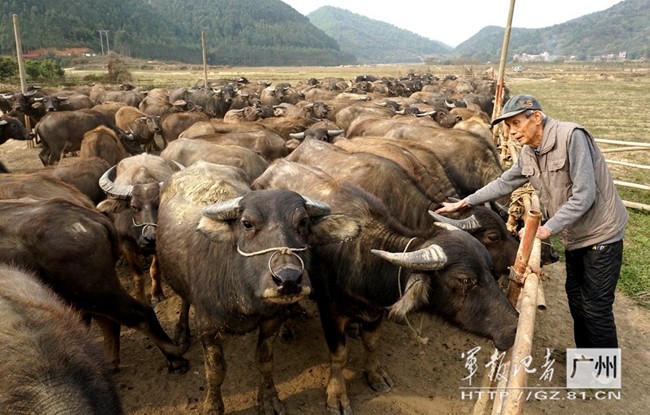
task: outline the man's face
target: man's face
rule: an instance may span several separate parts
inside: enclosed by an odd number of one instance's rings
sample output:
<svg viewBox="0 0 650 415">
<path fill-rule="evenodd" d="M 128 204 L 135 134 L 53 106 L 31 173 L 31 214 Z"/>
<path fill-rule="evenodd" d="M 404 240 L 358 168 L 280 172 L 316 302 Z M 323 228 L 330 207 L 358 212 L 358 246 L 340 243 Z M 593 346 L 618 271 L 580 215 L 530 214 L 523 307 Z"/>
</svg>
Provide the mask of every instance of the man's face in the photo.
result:
<svg viewBox="0 0 650 415">
<path fill-rule="evenodd" d="M 542 117 L 541 113 L 539 111 L 535 111 L 528 119 L 523 112 L 519 114 L 504 120 L 505 124 L 509 127 L 510 136 L 521 145 L 528 145 L 534 148 L 537 148 L 541 142 L 543 130 Z"/>
</svg>

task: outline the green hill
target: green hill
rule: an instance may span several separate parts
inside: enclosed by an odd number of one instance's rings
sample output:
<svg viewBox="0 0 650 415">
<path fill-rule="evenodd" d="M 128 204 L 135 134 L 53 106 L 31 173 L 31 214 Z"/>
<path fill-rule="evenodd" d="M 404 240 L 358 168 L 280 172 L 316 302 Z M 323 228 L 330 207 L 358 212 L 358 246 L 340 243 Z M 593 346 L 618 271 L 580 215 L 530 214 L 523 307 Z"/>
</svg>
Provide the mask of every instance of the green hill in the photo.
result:
<svg viewBox="0 0 650 415">
<path fill-rule="evenodd" d="M 421 62 L 428 57 L 451 54 L 452 48 L 440 42 L 431 40 L 388 23 L 370 19 L 343 9 L 324 5 L 307 16 L 312 23 L 337 41 L 343 51 L 355 55 L 360 63 L 398 63 Z"/>
<path fill-rule="evenodd" d="M 590 14 L 569 21 L 565 23 L 538 29 L 524 29 L 514 27 L 511 32 L 508 54 L 509 61 L 514 54 L 540 54 L 544 52 L 559 56 L 575 56 L 578 60 L 591 59 L 596 56 L 611 54 L 618 56 L 619 52 L 627 52 L 627 59 L 650 58 L 650 0 L 625 0 L 603 11 Z M 454 56 L 475 59 L 481 61 L 498 60 L 501 52 L 504 32 L 504 28 L 490 26 L 482 29 L 475 35 L 455 48 Z"/>
<path fill-rule="evenodd" d="M 499 60 L 505 29 L 494 26 L 487 26 L 454 49 L 440 42 L 425 38 L 409 31 L 338 8 L 324 6 L 304 17 L 281 0 L 0 0 L 0 55 L 15 55 L 12 15 L 18 13 L 24 52 L 45 48 L 86 47 L 97 53 L 101 50 L 98 30 L 108 30 L 110 48 L 123 55 L 138 58 L 201 63 L 201 31 L 206 33 L 208 63 L 212 65 L 275 66 L 337 65 L 363 63 L 416 63 L 453 57 L 464 61 L 495 62 Z M 625 0 L 604 11 L 590 14 L 564 23 L 541 29 L 512 28 L 508 57 L 524 53 L 536 55 L 544 52 L 562 57 L 573 56 L 580 60 L 591 59 L 596 56 L 627 52 L 627 59 L 650 58 L 650 0 Z"/>
<path fill-rule="evenodd" d="M 206 32 L 209 64 L 260 66 L 334 65 L 356 63 L 354 56 L 341 51 L 336 41 L 311 24 L 307 18 L 279 0 L 46 0 L 0 0 L 0 54 L 12 54 L 14 46 L 12 15 L 18 13 L 23 49 L 86 47 L 99 52 L 100 46 L 98 30 L 109 30 L 109 43 L 112 49 L 124 55 L 141 58 L 201 63 L 201 30 Z"/>
</svg>

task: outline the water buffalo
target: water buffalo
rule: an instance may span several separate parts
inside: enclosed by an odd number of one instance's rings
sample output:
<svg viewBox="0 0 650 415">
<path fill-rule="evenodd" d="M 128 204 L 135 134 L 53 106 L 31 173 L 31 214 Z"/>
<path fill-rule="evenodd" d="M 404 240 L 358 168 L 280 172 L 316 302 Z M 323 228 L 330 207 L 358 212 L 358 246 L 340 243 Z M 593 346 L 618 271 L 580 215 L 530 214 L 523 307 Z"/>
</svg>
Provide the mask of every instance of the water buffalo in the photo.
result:
<svg viewBox="0 0 650 415">
<path fill-rule="evenodd" d="M 225 85 L 217 89 L 213 88 L 207 91 L 184 88 L 180 88 L 171 92 L 169 98 L 170 102 L 174 102 L 178 100 L 191 101 L 196 105 L 202 107 L 207 114 L 211 117 L 219 118 L 223 118 L 225 114 L 230 108 L 236 89 L 231 85 Z"/>
<path fill-rule="evenodd" d="M 261 131 L 235 132 L 224 134 L 210 134 L 197 136 L 196 138 L 201 139 L 223 145 L 238 145 L 256 151 L 269 161 L 286 156 L 291 152 L 292 148 L 290 144 L 283 138 L 275 132 L 267 130 L 259 130 Z"/>
<path fill-rule="evenodd" d="M 172 141 L 177 139 L 181 133 L 189 128 L 196 123 L 203 122 L 209 123 L 209 118 L 206 113 L 198 112 L 184 112 L 180 113 L 173 113 L 163 116 L 160 121 L 160 125 L 163 142 L 163 149 Z"/>
<path fill-rule="evenodd" d="M 33 138 L 33 134 L 28 131 L 19 120 L 13 117 L 2 117 L 0 120 L 0 144 L 5 143 L 8 139 L 23 140 L 30 140 Z"/>
<path fill-rule="evenodd" d="M 160 208 L 157 252 L 163 277 L 183 299 L 179 329 L 186 333 L 186 320 L 190 302 L 194 304 L 199 334 L 203 346 L 207 386 L 207 395 L 203 408 L 206 413 L 225 413 L 220 389 L 227 371 L 220 339 L 224 333 L 243 334 L 259 327 L 259 337 L 255 363 L 262 376 L 258 396 L 262 414 L 285 413 L 272 379 L 272 343 L 287 306 L 308 295 L 311 290 L 308 272 L 310 247 L 322 243 L 334 242 L 357 236 L 358 225 L 346 218 L 330 214 L 328 206 L 290 191 L 251 191 L 235 167 L 199 162 L 172 176 L 163 189 Z"/>
<path fill-rule="evenodd" d="M 103 414 L 110 415 L 121 415 L 122 411 L 114 382 L 104 356 L 81 321 L 81 316 L 63 303 L 51 290 L 47 288 L 32 274 L 0 263 L 0 340 L 4 349 L 4 357 L 0 362 L 0 369 L 3 374 L 3 384 L 0 390 L 0 407 L 4 413 L 53 415 L 64 413 L 72 415 Z"/>
<path fill-rule="evenodd" d="M 327 143 L 307 139 L 286 159 L 317 167 L 334 177 L 349 181 L 382 200 L 394 218 L 411 229 L 431 229 L 442 217 L 432 218 L 426 211 L 436 209 L 449 196 L 445 196 L 449 190 L 438 186 L 433 179 L 425 181 L 426 176 L 418 177 L 407 173 L 401 166 L 403 159 L 396 157 L 395 153 L 384 152 L 382 157 L 364 152 L 347 153 Z M 474 218 L 461 223 L 462 228 L 475 236 L 484 244 L 491 256 L 493 276 L 497 278 L 509 275 L 509 267 L 514 264 L 518 243 L 507 230 L 504 222 L 498 214 L 484 207 L 480 206 L 462 212 L 462 216 L 455 216 L 455 219 Z M 418 160 L 414 157 L 408 160 L 416 165 Z M 427 170 L 420 164 L 418 168 Z"/>
<path fill-rule="evenodd" d="M 160 116 L 152 115 L 148 115 L 136 108 L 128 106 L 124 106 L 118 110 L 115 116 L 115 125 L 122 130 L 131 132 L 144 147 L 146 152 L 150 152 L 155 149 L 159 150 L 155 142 L 155 135 L 161 132 L 159 124 Z"/>
<path fill-rule="evenodd" d="M 392 218 L 383 203 L 357 187 L 339 179 L 333 179 L 318 169 L 285 160 L 276 160 L 252 186 L 257 189 L 292 189 L 310 197 L 319 198 L 332 206 L 333 212 L 343 214 L 361 223 L 361 232 L 358 238 L 342 243 L 317 246 L 312 249 L 312 283 L 330 355 L 330 376 L 327 388 L 327 407 L 330 414 L 351 414 L 350 400 L 347 395 L 343 373 L 347 358 L 345 331 L 346 323 L 353 322 L 360 324 L 360 333 L 365 352 L 364 368 L 368 383 L 374 390 L 386 392 L 392 388 L 393 382 L 378 360 L 378 329 L 387 308 L 392 318 L 403 320 L 409 312 L 423 312 L 437 315 L 470 332 L 493 340 L 498 349 L 505 350 L 513 345 L 516 331 L 517 313 L 500 290 L 490 272 L 490 258 L 484 247 L 465 231 L 436 228 L 420 232 L 408 229 Z"/>
<path fill-rule="evenodd" d="M 151 301 L 159 301 L 164 299 L 155 254 L 157 219 L 161 184 L 170 177 L 180 167 L 158 156 L 142 154 L 123 159 L 119 164 L 108 169 L 99 180 L 99 185 L 110 198 L 97 205 L 97 210 L 108 215 L 113 222 L 118 232 L 120 249 L 132 270 L 136 299 L 148 304 L 150 302 L 145 293 L 144 275 L 141 256 L 153 256 L 150 268 L 151 283 Z M 116 178 L 110 178 L 114 171 Z"/>
<path fill-rule="evenodd" d="M 35 132 L 41 139 L 43 147 L 39 155 L 44 166 L 58 164 L 63 151 L 74 152 L 79 151 L 85 133 L 101 125 L 107 126 L 115 132 L 123 143 L 137 139 L 132 135 L 127 135 L 113 124 L 104 114 L 90 109 L 83 109 L 75 111 L 51 112 L 46 115 L 34 128 Z M 124 148 L 131 148 L 131 144 L 127 144 Z"/>
<path fill-rule="evenodd" d="M 160 156 L 169 161 L 175 161 L 187 167 L 188 166 L 200 160 L 206 161 L 211 163 L 229 165 L 241 168 L 247 175 L 250 183 L 265 171 L 268 166 L 268 161 L 255 151 L 236 145 L 222 145 L 212 142 L 199 139 L 194 139 L 180 138 L 169 145 L 166 149 L 161 152 Z"/>
<path fill-rule="evenodd" d="M 22 92 L 16 92 L 3 94 L 1 97 L 11 104 L 11 110 L 17 112 L 24 114 L 38 121 L 46 114 L 45 108 L 40 104 L 36 103 L 34 99 L 45 96 L 44 94 L 37 90 L 33 90 L 23 94 Z"/>
<path fill-rule="evenodd" d="M 107 102 L 107 103 L 95 105 L 90 109 L 100 112 L 108 117 L 110 121 L 114 124 L 115 122 L 115 115 L 121 107 L 128 105 L 122 102 Z"/>
<path fill-rule="evenodd" d="M 64 95 L 49 95 L 39 98 L 34 98 L 34 102 L 41 102 L 46 112 L 55 111 L 71 111 L 81 109 L 91 109 L 94 105 L 93 103 L 87 95 L 79 94 L 73 94 L 68 96 Z"/>
<path fill-rule="evenodd" d="M 110 166 L 105 160 L 95 157 L 76 160 L 73 164 L 50 166 L 43 168 L 32 170 L 25 173 L 36 178 L 49 177 L 61 180 L 65 183 L 74 187 L 78 190 L 90 200 L 94 206 L 106 198 L 106 195 L 99 185 L 98 180 Z"/>
<path fill-rule="evenodd" d="M 104 126 L 100 126 L 85 133 L 80 148 L 80 157 L 85 158 L 98 157 L 108 162 L 109 166 L 115 165 L 127 156 L 127 152 L 117 136 L 112 130 Z M 142 149 L 138 146 L 139 153 L 130 153 L 133 155 L 140 154 Z"/>
<path fill-rule="evenodd" d="M 44 175 L 39 173 L 33 174 L 26 174 L 13 173 L 0 176 L 0 200 L 6 200 L 26 198 L 33 199 L 43 199 L 62 198 L 71 203 L 90 209 L 94 209 L 94 204 L 90 199 L 75 187 L 66 183 L 59 179 L 50 175 Z"/>
<path fill-rule="evenodd" d="M 120 324 L 135 328 L 147 335 L 166 357 L 169 370 L 187 371 L 188 362 L 182 356 L 180 349 L 174 344 L 161 327 L 152 308 L 136 300 L 127 293 L 120 283 L 115 271 L 115 263 L 118 258 L 118 242 L 116 230 L 110 220 L 100 213 L 60 198 L 44 200 L 26 199 L 0 201 L 0 262 L 10 262 L 34 273 L 66 302 L 96 320 L 104 335 L 104 349 L 110 363 L 117 369 L 119 362 L 119 340 Z"/>
</svg>

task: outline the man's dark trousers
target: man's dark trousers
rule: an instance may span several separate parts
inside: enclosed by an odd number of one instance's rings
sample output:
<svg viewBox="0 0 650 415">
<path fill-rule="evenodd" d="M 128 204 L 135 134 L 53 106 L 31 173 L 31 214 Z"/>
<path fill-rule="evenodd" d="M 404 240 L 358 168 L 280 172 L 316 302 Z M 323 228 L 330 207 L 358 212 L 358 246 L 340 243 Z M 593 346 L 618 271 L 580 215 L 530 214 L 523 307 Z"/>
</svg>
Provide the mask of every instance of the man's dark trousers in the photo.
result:
<svg viewBox="0 0 650 415">
<path fill-rule="evenodd" d="M 565 252 L 566 262 L 566 290 L 570 309 L 574 322 L 574 335 L 577 348 L 618 348 L 615 322 L 612 308 L 615 296 L 615 288 L 619 278 L 622 261 L 623 244 L 621 240 L 610 244 L 592 246 Z"/>
</svg>

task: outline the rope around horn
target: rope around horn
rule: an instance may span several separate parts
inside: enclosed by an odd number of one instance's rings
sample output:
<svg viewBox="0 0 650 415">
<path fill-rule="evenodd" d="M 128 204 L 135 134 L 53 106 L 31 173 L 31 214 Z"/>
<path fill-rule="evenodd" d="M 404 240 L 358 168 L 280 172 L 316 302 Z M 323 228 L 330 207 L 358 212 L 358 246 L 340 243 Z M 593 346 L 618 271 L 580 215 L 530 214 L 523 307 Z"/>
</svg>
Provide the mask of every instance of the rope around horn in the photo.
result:
<svg viewBox="0 0 650 415">
<path fill-rule="evenodd" d="M 405 313 L 404 318 L 408 326 L 414 334 L 418 341 L 418 345 L 421 353 L 422 353 L 422 344 L 428 344 L 428 337 L 423 337 L 420 335 L 421 333 L 424 315 L 421 315 L 420 328 L 416 330 L 411 324 L 406 313 Z M 401 265 L 398 269 L 398 287 L 400 295 L 399 302 L 403 297 L 404 293 L 402 293 L 401 280 L 401 276 L 402 268 Z M 416 237 L 412 237 L 408 242 L 403 252 L 406 253 L 410 245 Z"/>
</svg>

